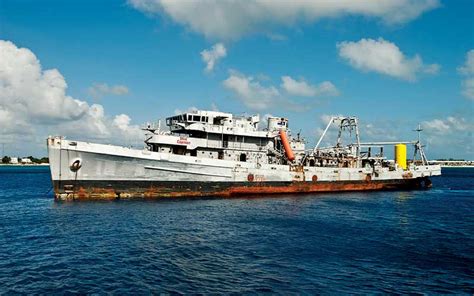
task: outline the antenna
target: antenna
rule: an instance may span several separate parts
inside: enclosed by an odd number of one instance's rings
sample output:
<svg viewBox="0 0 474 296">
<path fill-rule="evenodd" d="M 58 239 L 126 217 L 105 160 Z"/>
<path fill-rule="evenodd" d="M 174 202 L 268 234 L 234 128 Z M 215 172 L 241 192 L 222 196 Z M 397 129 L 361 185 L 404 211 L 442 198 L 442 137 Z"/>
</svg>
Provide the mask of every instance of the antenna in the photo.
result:
<svg viewBox="0 0 474 296">
<path fill-rule="evenodd" d="M 428 163 L 428 161 L 424 152 L 423 147 L 424 147 L 421 143 L 420 138 L 421 140 L 421 132 L 424 130 L 421 128 L 421 124 L 418 124 L 418 127 L 414 130 L 412 131 L 416 131 L 418 136 L 417 142 L 415 145 L 415 149 L 413 159 L 414 163 L 416 158 L 417 153 L 421 154 L 420 155 L 420 158 L 423 165 L 427 165 Z"/>
<path fill-rule="evenodd" d="M 416 131 L 418 134 L 418 142 L 420 142 L 421 132 L 424 130 L 421 128 L 421 124 L 418 124 L 418 125 L 417 129 L 416 129 L 412 131 Z"/>
</svg>

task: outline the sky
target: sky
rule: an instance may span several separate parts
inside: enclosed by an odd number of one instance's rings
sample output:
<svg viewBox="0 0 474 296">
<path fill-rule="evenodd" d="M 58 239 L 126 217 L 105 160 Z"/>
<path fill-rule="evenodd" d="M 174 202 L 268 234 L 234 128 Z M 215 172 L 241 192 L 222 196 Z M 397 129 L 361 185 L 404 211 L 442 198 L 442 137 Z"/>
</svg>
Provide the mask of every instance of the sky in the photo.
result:
<svg viewBox="0 0 474 296">
<path fill-rule="evenodd" d="M 422 136 L 428 158 L 455 158 L 474 159 L 474 0 L 398 0 L 360 1 L 344 0 L 324 1 L 210 0 L 196 1 L 140 0 L 66 1 L 0 0 L 0 141 L 7 155 L 46 156 L 46 136 L 63 135 L 70 139 L 138 146 L 143 139 L 140 125 L 193 109 L 217 110 L 237 114 L 260 114 L 262 119 L 268 115 L 288 117 L 294 133 L 300 131 L 310 147 L 314 145 L 331 115 L 359 116 L 362 141 L 403 141 L 416 139 L 415 129 L 419 123 L 424 130 Z"/>
</svg>

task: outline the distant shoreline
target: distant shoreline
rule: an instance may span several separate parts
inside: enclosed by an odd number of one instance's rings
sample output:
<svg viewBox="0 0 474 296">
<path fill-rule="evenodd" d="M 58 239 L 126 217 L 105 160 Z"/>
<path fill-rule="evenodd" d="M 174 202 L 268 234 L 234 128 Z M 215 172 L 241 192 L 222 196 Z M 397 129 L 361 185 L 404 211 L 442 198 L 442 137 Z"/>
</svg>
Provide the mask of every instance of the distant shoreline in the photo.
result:
<svg viewBox="0 0 474 296">
<path fill-rule="evenodd" d="M 474 166 L 472 165 L 467 165 L 463 166 L 441 166 L 441 168 L 474 168 Z"/>
</svg>

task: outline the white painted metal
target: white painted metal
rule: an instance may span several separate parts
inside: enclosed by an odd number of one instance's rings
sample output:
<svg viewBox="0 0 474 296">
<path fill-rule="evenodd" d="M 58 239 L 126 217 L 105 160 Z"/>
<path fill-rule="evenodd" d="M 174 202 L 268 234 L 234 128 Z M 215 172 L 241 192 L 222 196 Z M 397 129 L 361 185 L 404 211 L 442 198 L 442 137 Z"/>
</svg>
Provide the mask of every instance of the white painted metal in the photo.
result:
<svg viewBox="0 0 474 296">
<path fill-rule="evenodd" d="M 110 145 L 66 140 L 61 137 L 49 137 L 47 141 L 52 177 L 53 181 L 74 180 L 114 181 L 118 180 L 137 181 L 166 181 L 245 182 L 251 173 L 257 181 L 266 182 L 311 181 L 314 175 L 318 181 L 363 181 L 369 174 L 372 180 L 393 180 L 441 175 L 440 165 L 428 165 L 427 161 L 419 141 L 411 142 L 421 155 L 422 165 L 410 164 L 407 171 L 388 161 L 381 155 L 371 156 L 370 151 L 362 154 L 361 148 L 377 145 L 386 145 L 400 142 L 361 143 L 359 138 L 358 121 L 356 117 L 332 117 L 316 146 L 311 152 L 305 152 L 304 139 L 291 137 L 288 128 L 288 119 L 276 117 L 269 118 L 265 129 L 258 129 L 259 116 L 235 116 L 229 113 L 198 110 L 167 118 L 166 122 L 170 129 L 167 133 L 149 124 L 144 129 L 149 133 L 145 142 L 147 146 L 142 150 Z M 336 119 L 339 123 L 339 137 L 336 146 L 327 148 L 319 148 L 322 139 L 331 125 Z M 278 133 L 280 129 L 285 129 L 289 133 L 290 145 L 296 157 L 295 161 L 288 161 L 285 157 Z M 355 131 L 356 143 L 342 146 L 340 136 L 343 130 Z M 70 169 L 74 161 L 80 161 L 80 169 Z"/>
<path fill-rule="evenodd" d="M 123 180 L 146 181 L 204 181 L 211 182 L 246 181 L 248 174 L 252 174 L 261 181 L 293 181 L 298 173 L 290 170 L 290 165 L 266 164 L 242 162 L 214 159 L 200 159 L 190 156 L 133 149 L 117 146 L 90 143 L 65 140 L 59 137 L 52 137 L 47 140 L 51 167 L 52 180 Z M 367 174 L 373 175 L 372 180 L 382 180 L 401 179 L 406 172 L 400 168 L 393 170 L 387 167 L 366 168 L 304 167 L 305 181 L 311 181 L 312 176 L 316 175 L 320 181 L 348 181 L 365 180 Z M 439 165 L 411 166 L 408 172 L 412 173 L 412 178 L 440 175 L 441 169 Z M 70 170 L 70 165 L 77 159 L 81 160 L 82 168 L 76 173 Z"/>
</svg>

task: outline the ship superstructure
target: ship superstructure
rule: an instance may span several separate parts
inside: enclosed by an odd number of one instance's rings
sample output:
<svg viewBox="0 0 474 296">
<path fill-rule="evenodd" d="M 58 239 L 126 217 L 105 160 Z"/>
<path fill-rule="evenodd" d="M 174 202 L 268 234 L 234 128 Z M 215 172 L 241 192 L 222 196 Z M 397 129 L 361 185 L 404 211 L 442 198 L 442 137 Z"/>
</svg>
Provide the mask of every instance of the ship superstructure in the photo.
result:
<svg viewBox="0 0 474 296">
<path fill-rule="evenodd" d="M 146 137 L 144 150 L 67 140 L 61 137 L 48 137 L 48 147 L 55 194 L 57 199 L 103 199 L 130 198 L 230 196 L 248 194 L 301 193 L 339 191 L 425 188 L 432 184 L 428 177 L 441 175 L 440 165 L 428 165 L 420 140 L 400 142 L 377 142 L 365 143 L 360 141 L 358 119 L 354 117 L 332 117 L 315 147 L 310 149 L 305 149 L 305 140 L 298 135 L 294 136 L 290 132 L 288 119 L 281 117 L 268 117 L 263 127 L 258 116 L 238 116 L 222 112 L 198 110 L 173 116 L 166 119 L 167 130 L 162 129 L 160 124 L 147 124 L 144 128 Z M 321 148 L 328 130 L 333 126 L 337 128 L 336 144 Z M 395 146 L 395 158 L 392 162 L 383 155 L 387 146 Z M 413 145 L 414 157 L 407 162 L 407 145 Z M 350 143 L 343 143 L 343 139 L 351 139 Z"/>
<path fill-rule="evenodd" d="M 280 133 L 288 130 L 288 119 L 278 117 L 267 117 L 267 128 L 259 129 L 260 120 L 258 115 L 252 116 L 234 116 L 229 113 L 210 111 L 195 111 L 167 118 L 165 123 L 169 128 L 169 132 L 162 132 L 151 126 L 146 127 L 145 130 L 151 132 L 145 141 L 150 151 L 156 152 L 167 153 L 213 159 L 264 164 L 286 164 L 288 159 L 283 157 Z M 297 157 L 303 158 L 305 146 L 303 139 L 291 139 L 291 150 L 296 152 Z M 296 159 L 297 163 L 302 159 Z"/>
</svg>

